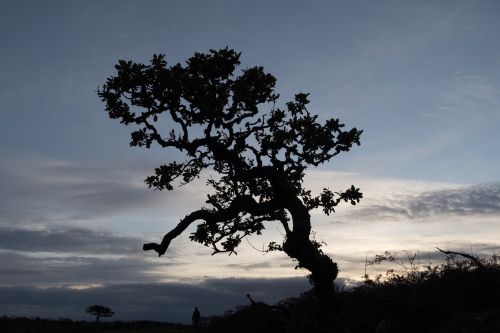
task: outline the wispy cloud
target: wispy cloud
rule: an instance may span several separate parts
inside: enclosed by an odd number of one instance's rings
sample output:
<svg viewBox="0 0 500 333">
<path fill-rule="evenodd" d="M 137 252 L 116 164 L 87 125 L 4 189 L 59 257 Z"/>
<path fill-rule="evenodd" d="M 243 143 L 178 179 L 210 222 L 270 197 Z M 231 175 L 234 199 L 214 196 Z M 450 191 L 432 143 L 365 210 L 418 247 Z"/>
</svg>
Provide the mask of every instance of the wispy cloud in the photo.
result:
<svg viewBox="0 0 500 333">
<path fill-rule="evenodd" d="M 448 112 L 451 117 L 458 114 L 476 118 L 480 116 L 483 121 L 486 121 L 496 114 L 498 117 L 500 109 L 500 93 L 493 83 L 486 77 L 482 76 L 457 72 L 447 81 L 442 94 L 441 93 L 438 107 L 442 110 Z"/>
<path fill-rule="evenodd" d="M 496 216 L 500 217 L 500 183 L 492 183 L 480 185 L 466 186 L 458 188 L 427 191 L 416 193 L 402 194 L 400 197 L 391 199 L 387 198 L 376 203 L 372 203 L 351 213 L 358 218 L 373 220 L 388 219 L 414 219 L 436 218 L 447 216 Z"/>
<path fill-rule="evenodd" d="M 179 188 L 175 194 L 175 204 L 171 193 L 167 192 L 152 191 L 146 187 L 142 180 L 152 172 L 153 167 L 131 167 L 116 165 L 103 165 L 60 160 L 40 159 L 6 159 L 0 166 L 0 183 L 0 225 L 7 228 L 24 226 L 33 229 L 42 229 L 49 226 L 61 225 L 67 227 L 85 227 L 92 223 L 106 230 L 118 216 L 141 220 L 147 214 L 149 220 L 160 220 L 171 223 L 183 215 L 194 198 L 202 198 L 202 193 L 191 188 Z M 127 231 L 127 224 L 121 224 Z"/>
</svg>

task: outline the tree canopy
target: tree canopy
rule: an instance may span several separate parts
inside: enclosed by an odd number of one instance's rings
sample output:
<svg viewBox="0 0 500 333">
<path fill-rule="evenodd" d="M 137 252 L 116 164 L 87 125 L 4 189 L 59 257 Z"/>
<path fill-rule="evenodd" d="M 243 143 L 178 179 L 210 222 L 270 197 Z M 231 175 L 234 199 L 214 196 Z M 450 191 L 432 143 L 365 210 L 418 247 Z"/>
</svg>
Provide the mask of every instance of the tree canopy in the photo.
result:
<svg viewBox="0 0 500 333">
<path fill-rule="evenodd" d="M 96 316 L 96 321 L 99 322 L 100 317 L 110 317 L 114 315 L 114 313 L 110 308 L 100 305 L 93 305 L 86 308 L 85 312 L 92 315 Z"/>
<path fill-rule="evenodd" d="M 165 55 L 154 55 L 148 64 L 120 60 L 115 67 L 117 72 L 98 91 L 110 118 L 117 119 L 124 125 L 134 125 L 129 145 L 148 148 L 153 144 L 179 151 L 185 155 L 183 161 L 169 161 L 155 169 L 154 173 L 145 180 L 149 187 L 158 190 L 173 190 L 175 186 L 189 183 L 198 177 L 203 170 L 209 170 L 211 175 L 206 184 L 212 188 L 204 206 L 181 219 L 177 226 L 165 234 L 161 242 L 144 244 L 144 250 L 154 250 L 161 256 L 167 251 L 170 242 L 194 222 L 198 222 L 195 232 L 189 238 L 211 248 L 214 253 L 235 253 L 242 240 L 249 235 L 262 233 L 266 221 L 281 223 L 285 231 L 285 240 L 268 244 L 269 251 L 283 251 L 298 261 L 299 266 L 309 270 L 315 289 L 331 294 L 338 270 L 337 265 L 321 251 L 320 244 L 311 237 L 310 210 L 320 208 L 327 214 L 332 213 L 340 202 L 348 202 L 354 205 L 362 198 L 362 193 L 354 185 L 340 192 L 326 188 L 320 193 L 314 194 L 302 185 L 307 167 L 316 167 L 359 144 L 362 131 L 355 128 L 347 129 L 339 119 L 333 118 L 322 122 L 308 110 L 309 94 L 299 93 L 282 108 L 277 105 L 279 96 L 275 91 L 276 78 L 259 66 L 237 70 L 240 65 L 240 53 L 228 48 L 203 53 L 196 53 L 184 64 L 168 65 Z"/>
</svg>

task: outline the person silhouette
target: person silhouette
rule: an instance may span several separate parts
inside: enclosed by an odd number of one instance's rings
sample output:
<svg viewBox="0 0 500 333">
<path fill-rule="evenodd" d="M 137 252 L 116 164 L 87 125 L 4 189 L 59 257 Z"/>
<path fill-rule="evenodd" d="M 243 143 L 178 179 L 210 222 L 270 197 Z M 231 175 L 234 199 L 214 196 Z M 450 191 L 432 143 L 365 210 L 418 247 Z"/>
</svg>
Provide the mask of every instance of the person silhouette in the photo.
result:
<svg viewBox="0 0 500 333">
<path fill-rule="evenodd" d="M 196 306 L 192 316 L 192 324 L 194 328 L 198 328 L 200 324 L 201 316 L 201 315 L 197 307 Z"/>
</svg>

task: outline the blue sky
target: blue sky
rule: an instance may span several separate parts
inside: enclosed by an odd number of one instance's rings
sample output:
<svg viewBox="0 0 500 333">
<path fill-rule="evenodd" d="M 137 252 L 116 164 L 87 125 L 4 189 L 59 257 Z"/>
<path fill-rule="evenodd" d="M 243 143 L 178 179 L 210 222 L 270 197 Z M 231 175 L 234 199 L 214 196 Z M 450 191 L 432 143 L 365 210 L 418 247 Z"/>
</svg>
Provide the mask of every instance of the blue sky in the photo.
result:
<svg viewBox="0 0 500 333">
<path fill-rule="evenodd" d="M 118 58 L 147 62 L 154 53 L 165 53 L 171 64 L 184 61 L 195 52 L 228 47 L 241 51 L 243 67 L 261 65 L 278 79 L 277 89 L 283 105 L 297 92 L 311 92 L 311 110 L 324 119 L 336 116 L 349 125 L 364 129 L 361 146 L 307 175 L 307 185 L 319 191 L 326 183 L 334 189 L 354 184 L 363 190 L 366 199 L 359 206 L 342 208 L 334 217 L 313 213 L 317 235 L 328 243 L 326 249 L 341 265 L 341 281 L 348 283 L 362 275 L 365 256 L 386 251 L 421 251 L 431 257 L 436 246 L 470 250 L 486 255 L 499 252 L 500 218 L 499 136 L 500 122 L 500 3 L 494 1 L 316 1 L 306 4 L 300 1 L 4 1 L 0 3 L 0 181 L 0 254 L 5 265 L 0 271 L 0 287 L 13 293 L 22 287 L 24 299 L 12 297 L 0 304 L 0 313 L 10 314 L 82 317 L 79 306 L 64 308 L 62 299 L 78 295 L 115 295 L 117 312 L 125 318 L 148 318 L 183 321 L 190 319 L 191 303 L 213 309 L 213 294 L 198 302 L 187 290 L 200 289 L 224 293 L 210 283 L 237 285 L 217 309 L 242 303 L 251 283 L 256 293 L 265 277 L 290 288 L 270 296 L 274 300 L 298 294 L 304 273 L 293 270 L 293 264 L 285 256 L 263 256 L 246 244 L 238 257 L 210 257 L 210 251 L 183 238 L 177 239 L 169 256 L 159 259 L 140 250 L 143 241 L 156 240 L 192 209 L 198 208 L 204 201 L 203 181 L 170 193 L 148 191 L 142 180 L 158 165 L 174 155 L 157 147 L 147 151 L 128 147 L 130 129 L 108 119 L 95 91 L 113 71 Z M 116 288 L 130 291 L 138 283 L 153 294 L 160 288 L 168 288 L 180 282 L 189 282 L 178 292 L 187 309 L 172 316 L 152 315 L 153 304 L 141 304 L 142 310 L 132 315 L 117 295 Z M 58 292 L 62 303 L 22 305 L 36 298 L 42 287 L 44 293 Z M 280 240 L 280 231 L 272 225 L 265 236 L 250 240 L 258 248 L 265 240 Z"/>
</svg>

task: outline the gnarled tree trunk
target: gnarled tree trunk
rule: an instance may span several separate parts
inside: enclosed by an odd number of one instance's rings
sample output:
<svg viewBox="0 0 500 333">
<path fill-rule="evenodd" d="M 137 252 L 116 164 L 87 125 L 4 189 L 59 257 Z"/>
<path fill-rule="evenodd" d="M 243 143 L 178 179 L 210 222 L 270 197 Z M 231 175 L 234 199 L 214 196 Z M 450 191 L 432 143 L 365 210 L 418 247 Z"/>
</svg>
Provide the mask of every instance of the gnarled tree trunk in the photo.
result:
<svg viewBox="0 0 500 333">
<path fill-rule="evenodd" d="M 330 257 L 322 253 L 309 238 L 309 233 L 305 234 L 294 229 L 291 233 L 287 235 L 286 239 L 283 244 L 283 251 L 289 256 L 297 260 L 300 267 L 307 269 L 311 272 L 310 279 L 313 285 L 315 294 L 320 302 L 328 304 L 332 302 L 335 293 L 334 282 L 338 273 L 338 266 Z M 298 224 L 310 224 L 310 221 L 297 221 L 294 219 L 294 226 Z"/>
<path fill-rule="evenodd" d="M 287 232 L 285 240 L 283 244 L 283 250 L 288 256 L 297 260 L 300 268 L 304 268 L 311 271 L 310 280 L 314 288 L 315 295 L 322 306 L 329 309 L 333 306 L 333 301 L 335 292 L 334 281 L 338 274 L 338 266 L 330 257 L 324 254 L 314 242 L 310 239 L 311 227 L 311 220 L 308 208 L 304 204 L 299 198 L 290 194 L 290 192 L 286 191 L 287 181 L 282 181 L 280 185 L 273 184 L 278 196 L 283 197 L 285 201 L 285 206 L 292 218 L 293 230 Z"/>
</svg>

